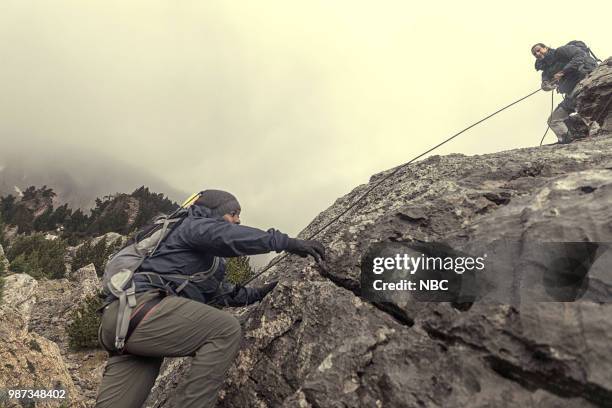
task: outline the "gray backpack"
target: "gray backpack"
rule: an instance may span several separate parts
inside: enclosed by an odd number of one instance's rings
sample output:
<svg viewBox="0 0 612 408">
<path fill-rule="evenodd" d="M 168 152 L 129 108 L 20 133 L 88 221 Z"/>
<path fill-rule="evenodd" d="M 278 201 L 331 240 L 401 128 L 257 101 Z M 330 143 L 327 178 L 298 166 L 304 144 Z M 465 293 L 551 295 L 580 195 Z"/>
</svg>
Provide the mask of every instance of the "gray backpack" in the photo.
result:
<svg viewBox="0 0 612 408">
<path fill-rule="evenodd" d="M 586 55 L 583 61 L 578 68 L 578 71 L 582 77 L 586 76 L 596 68 L 598 64 L 602 60 L 599 60 L 588 46 L 582 41 L 577 40 L 573 40 L 566 45 L 571 45 L 576 47 L 582 50 Z"/>
<path fill-rule="evenodd" d="M 187 211 L 180 211 L 169 216 L 159 216 L 154 222 L 154 228 L 148 233 L 146 237 L 139 241 L 135 239 L 133 243 L 124 247 L 111 258 L 106 265 L 102 281 L 104 293 L 114 295 L 119 301 L 119 305 L 117 317 L 115 346 L 118 351 L 122 351 L 125 345 L 132 309 L 136 306 L 134 275 L 145 259 L 153 254 L 167 235 L 173 225 L 182 220 L 186 215 Z"/>
<path fill-rule="evenodd" d="M 597 66 L 597 62 L 601 62 L 601 60 L 597 58 L 593 52 L 583 41 L 577 40 L 573 40 L 569 42 L 568 41 L 567 45 L 571 45 L 580 48 L 586 54 L 588 58 L 593 60 L 593 61 Z"/>
</svg>

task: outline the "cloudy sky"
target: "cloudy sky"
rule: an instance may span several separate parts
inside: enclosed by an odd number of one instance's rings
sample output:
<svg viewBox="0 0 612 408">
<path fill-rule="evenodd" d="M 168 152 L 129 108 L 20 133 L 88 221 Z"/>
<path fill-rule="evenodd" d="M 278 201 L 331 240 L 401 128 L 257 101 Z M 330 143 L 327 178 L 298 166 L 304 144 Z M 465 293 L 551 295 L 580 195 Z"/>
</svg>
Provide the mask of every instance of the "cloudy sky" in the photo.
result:
<svg viewBox="0 0 612 408">
<path fill-rule="evenodd" d="M 244 223 L 262 228 L 275 227 L 295 235 L 317 214 L 374 173 L 402 163 L 469 124 L 539 87 L 539 75 L 535 73 L 529 47 L 537 41 L 557 46 L 573 39 L 585 40 L 602 60 L 612 54 L 610 20 L 612 2 L 590 1 L 587 10 L 580 10 L 577 2 L 557 1 L 472 2 L 344 1 L 211 1 L 161 1 L 1 0 L 0 5 L 0 134 L 3 154 L 16 159 L 51 155 L 60 168 L 76 154 L 93 158 L 98 151 L 151 173 L 181 191 L 190 192 L 206 188 L 221 188 L 234 192 L 242 201 Z M 551 96 L 542 92 L 469 132 L 436 152 L 476 154 L 537 145 L 543 133 Z"/>
</svg>

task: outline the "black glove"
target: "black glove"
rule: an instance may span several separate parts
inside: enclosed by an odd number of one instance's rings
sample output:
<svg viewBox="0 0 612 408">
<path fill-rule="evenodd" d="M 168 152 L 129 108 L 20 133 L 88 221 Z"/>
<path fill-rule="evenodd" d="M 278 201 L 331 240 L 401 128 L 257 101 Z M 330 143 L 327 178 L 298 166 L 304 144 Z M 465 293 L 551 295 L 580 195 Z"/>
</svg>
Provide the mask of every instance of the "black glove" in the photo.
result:
<svg viewBox="0 0 612 408">
<path fill-rule="evenodd" d="M 286 250 L 287 252 L 298 255 L 302 257 L 306 257 L 307 255 L 311 255 L 317 261 L 325 259 L 325 249 L 321 243 L 317 241 L 313 240 L 302 240 L 298 239 L 290 238 Z"/>
<path fill-rule="evenodd" d="M 270 292 L 275 288 L 278 283 L 278 281 L 273 281 L 261 287 L 257 288 L 257 292 L 258 294 L 259 300 L 261 300 Z"/>
</svg>

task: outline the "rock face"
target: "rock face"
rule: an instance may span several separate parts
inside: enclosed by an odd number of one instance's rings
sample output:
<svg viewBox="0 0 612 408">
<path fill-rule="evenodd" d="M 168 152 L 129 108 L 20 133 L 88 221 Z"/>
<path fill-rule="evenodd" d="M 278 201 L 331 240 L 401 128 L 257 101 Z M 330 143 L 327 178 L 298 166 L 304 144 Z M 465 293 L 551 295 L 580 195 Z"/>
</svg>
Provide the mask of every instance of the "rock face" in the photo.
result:
<svg viewBox="0 0 612 408">
<path fill-rule="evenodd" d="M 94 266 L 91 264 L 71 273 L 70 279 L 41 280 L 36 291 L 36 301 L 28 330 L 54 342 L 62 359 L 65 367 L 74 384 L 75 391 L 81 401 L 88 407 L 94 405 L 98 385 L 101 379 L 102 371 L 106 359 L 107 353 L 100 349 L 75 351 L 70 348 L 67 329 L 72 321 L 73 312 L 87 297 L 95 294 L 100 287 L 100 282 Z"/>
<path fill-rule="evenodd" d="M 89 264 L 71 273 L 71 278 L 80 285 L 80 291 L 74 291 L 74 296 L 73 303 L 77 303 L 97 294 L 101 287 L 100 279 L 98 277 L 94 264 Z"/>
<path fill-rule="evenodd" d="M 2 391 L 4 387 L 15 386 L 30 388 L 63 389 L 67 391 L 70 398 L 69 402 L 60 400 L 36 401 L 39 407 L 60 407 L 64 403 L 71 407 L 93 407 L 107 353 L 99 349 L 76 351 L 70 349 L 66 329 L 72 321 L 73 311 L 88 297 L 96 294 L 100 287 L 100 282 L 93 264 L 91 264 L 71 273 L 70 279 L 43 280 L 38 281 L 26 274 L 13 274 L 4 278 L 5 283 L 0 308 L 0 407 L 16 407 L 21 405 L 10 405 L 16 400 L 8 401 Z"/>
<path fill-rule="evenodd" d="M 597 121 L 602 128 L 607 131 L 612 131 L 612 80 L 610 79 L 612 75 L 612 57 L 602 62 L 599 67 L 586 78 L 578 85 L 579 93 L 577 99 L 577 108 L 581 115 L 587 119 Z"/>
<path fill-rule="evenodd" d="M 361 258 L 375 242 L 443 242 L 458 251 L 470 253 L 490 243 L 504 241 L 518 243 L 505 263 L 532 256 L 535 242 L 612 242 L 612 135 L 608 102 L 611 92 L 610 59 L 583 82 L 578 104 L 582 115 L 603 125 L 599 135 L 572 143 L 468 157 L 463 155 L 435 156 L 396 170 L 392 169 L 373 176 L 369 183 L 358 187 L 320 214 L 300 235 L 305 239 L 342 213 L 374 185 L 378 186 L 356 206 L 316 237 L 329 249 L 325 267 L 294 256 L 283 258 L 259 280 L 279 279 L 280 283 L 259 305 L 230 310 L 240 319 L 245 333 L 242 348 L 220 394 L 219 407 L 562 407 L 612 407 L 612 302 L 612 268 L 599 268 L 590 277 L 588 295 L 580 302 L 533 302 L 521 297 L 512 302 L 426 303 L 410 297 L 382 303 L 364 300 L 361 288 Z M 66 333 L 71 311 L 100 285 L 95 269 L 90 264 L 70 274 L 70 278 L 38 282 L 26 275 L 8 275 L 0 308 L 0 387 L 15 382 L 22 386 L 55 387 L 59 384 L 77 398 L 70 406 L 93 406 L 106 355 L 103 351 L 69 352 Z M 191 362 L 190 358 L 167 359 L 145 406 L 159 408 L 178 407 L 176 399 Z M 134 222 L 137 208 L 129 198 L 114 203 L 126 212 L 128 224 Z M 601 246 L 601 259 L 612 263 L 611 251 Z M 532 284 L 531 276 L 520 276 L 518 287 Z M 0 406 L 11 406 L 0 392 Z M 37 406 L 60 406 L 55 401 Z"/>
<path fill-rule="evenodd" d="M 281 283 L 257 306 L 238 310 L 246 337 L 235 365 L 231 368 L 219 402 L 220 407 L 536 407 L 612 407 L 612 304 L 590 301 L 572 303 L 520 302 L 514 305 L 478 303 L 462 307 L 448 303 L 403 302 L 374 304 L 360 298 L 360 261 L 370 245 L 376 242 L 410 241 L 443 242 L 458 250 L 470 251 L 474 245 L 506 238 L 518 242 L 583 241 L 612 242 L 612 134 L 602 131 L 599 136 L 569 144 L 522 149 L 473 157 L 456 154 L 442 157 L 434 156 L 400 170 L 318 237 L 330 251 L 326 271 L 308 261 L 291 255 L 269 270 L 263 280 L 278 278 Z M 182 377 L 189 368 L 189 359 L 179 359 L 165 365 L 146 407 L 173 407 Z M 338 200 L 310 224 L 300 235 L 305 238 L 342 212 L 391 170 L 373 176 L 370 181 Z M 597 278 L 608 292 L 612 286 L 611 269 Z"/>
<path fill-rule="evenodd" d="M 0 382 L 2 391 L 7 388 L 52 389 L 63 389 L 71 399 L 73 407 L 83 407 L 79 395 L 61 357 L 57 344 L 35 333 L 29 332 L 29 325 L 35 302 L 35 293 L 38 286 L 36 280 L 25 274 L 14 274 L 5 278 L 4 293 L 0 307 Z M 14 407 L 29 406 L 27 401 L 21 400 L 25 405 L 18 404 L 16 399 L 9 400 L 4 393 L 0 391 L 0 407 Z M 57 399 L 53 400 L 38 401 L 36 406 L 45 407 L 60 407 L 63 401 Z"/>
<path fill-rule="evenodd" d="M 110 232 L 100 236 L 93 239 L 92 238 L 91 245 L 93 246 L 97 245 L 101 240 L 106 240 L 107 246 L 108 248 L 108 246 L 117 242 L 121 242 L 122 246 L 127 240 L 128 239 L 124 236 L 115 232 Z M 131 217 L 135 217 L 136 213 L 134 213 Z"/>
</svg>

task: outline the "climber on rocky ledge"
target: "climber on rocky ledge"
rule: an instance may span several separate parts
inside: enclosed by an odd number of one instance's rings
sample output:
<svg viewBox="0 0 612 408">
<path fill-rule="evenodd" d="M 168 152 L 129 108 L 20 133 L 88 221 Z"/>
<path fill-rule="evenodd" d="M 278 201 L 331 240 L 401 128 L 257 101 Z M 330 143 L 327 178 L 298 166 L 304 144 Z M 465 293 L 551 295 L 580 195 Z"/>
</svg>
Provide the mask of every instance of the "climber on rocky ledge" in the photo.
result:
<svg viewBox="0 0 612 408">
<path fill-rule="evenodd" d="M 276 281 L 259 288 L 249 288 L 233 285 L 225 281 L 225 263 L 222 257 L 230 257 L 285 251 L 305 257 L 309 255 L 317 260 L 324 259 L 325 249 L 318 241 L 293 239 L 277 230 L 271 229 L 267 231 L 240 225 L 240 205 L 232 194 L 218 190 L 206 190 L 201 193 L 182 222 L 172 230 L 153 253 L 146 258 L 137 271 L 147 271 L 135 274 L 136 304 L 131 315 L 130 327 L 137 316 L 142 316 L 125 342 L 124 353 L 118 353 L 113 347 L 116 331 L 118 300 L 111 299 L 103 314 L 99 334 L 99 341 L 110 354 L 99 390 L 95 407 L 130 408 L 142 407 L 158 375 L 164 357 L 193 356 L 190 371 L 180 388 L 178 406 L 182 408 L 213 407 L 217 400 L 217 394 L 224 381 L 225 373 L 237 355 L 242 335 L 239 321 L 231 314 L 204 303 L 212 300 L 220 304 L 241 306 L 259 301 L 277 285 Z M 214 270 L 212 276 L 200 283 L 183 279 L 184 287 L 172 279 L 179 274 L 192 275 L 204 270 Z M 164 292 L 170 292 L 171 296 L 164 296 Z"/>
<path fill-rule="evenodd" d="M 574 138 L 565 121 L 576 111 L 575 99 L 576 93 L 576 86 L 582 79 L 596 68 L 597 62 L 585 50 L 571 43 L 555 49 L 541 43 L 537 43 L 531 47 L 531 52 L 536 59 L 535 69 L 542 72 L 542 90 L 551 91 L 556 88 L 558 92 L 564 94 L 565 98 L 552 113 L 548 119 L 548 124 L 558 138 L 559 143 L 570 143 Z M 581 41 L 576 43 L 586 46 Z"/>
</svg>

